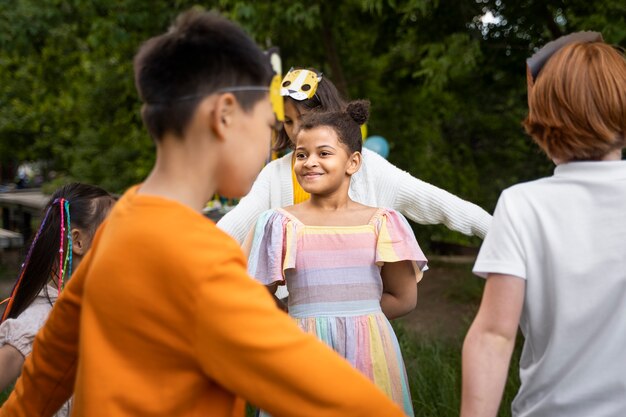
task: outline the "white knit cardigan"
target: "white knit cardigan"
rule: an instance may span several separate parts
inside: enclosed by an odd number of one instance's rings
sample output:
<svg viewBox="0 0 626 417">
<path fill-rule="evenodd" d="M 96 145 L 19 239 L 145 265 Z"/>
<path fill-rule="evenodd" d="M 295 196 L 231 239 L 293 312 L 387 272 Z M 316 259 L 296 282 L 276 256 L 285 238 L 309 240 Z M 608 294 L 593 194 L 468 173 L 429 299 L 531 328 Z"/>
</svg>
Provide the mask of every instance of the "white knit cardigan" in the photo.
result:
<svg viewBox="0 0 626 417">
<path fill-rule="evenodd" d="M 479 206 L 461 199 L 446 191 L 416 178 L 396 167 L 374 152 L 364 148 L 362 165 L 359 171 L 352 176 L 349 192 L 350 197 L 355 201 L 369 206 L 392 208 L 398 211 L 408 218 L 420 224 L 444 224 L 450 229 L 468 235 L 474 235 L 484 238 L 491 222 L 491 216 Z M 216 225 L 242 243 L 261 213 L 269 209 L 293 205 L 293 191 L 291 165 L 292 152 L 266 165 L 257 178 L 249 194 L 242 198 L 238 205 L 223 217 Z"/>
</svg>

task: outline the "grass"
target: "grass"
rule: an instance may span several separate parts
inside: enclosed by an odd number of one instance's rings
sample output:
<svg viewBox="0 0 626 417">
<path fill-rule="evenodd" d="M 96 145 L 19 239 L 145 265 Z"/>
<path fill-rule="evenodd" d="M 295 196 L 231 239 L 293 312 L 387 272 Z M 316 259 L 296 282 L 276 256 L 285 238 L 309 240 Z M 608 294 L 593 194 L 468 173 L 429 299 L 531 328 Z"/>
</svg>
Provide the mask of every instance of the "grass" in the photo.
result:
<svg viewBox="0 0 626 417">
<path fill-rule="evenodd" d="M 474 304 L 478 305 L 482 296 L 485 280 L 473 274 L 470 267 L 472 265 L 464 264 L 459 264 L 436 262 L 429 262 L 430 268 L 445 267 L 448 274 L 453 275 L 454 279 L 450 280 L 443 294 L 449 301 L 462 304 Z M 428 272 L 425 272 L 425 279 L 428 279 Z"/>
<path fill-rule="evenodd" d="M 394 323 L 394 327 L 400 343 L 407 370 L 414 408 L 416 417 L 446 417 L 458 416 L 460 408 L 461 386 L 461 350 L 463 334 L 457 340 L 418 340 L 400 323 Z M 498 417 L 511 417 L 510 404 L 519 386 L 519 378 L 516 365 L 518 361 L 522 343 L 518 343 L 512 358 L 512 364 Z"/>
<path fill-rule="evenodd" d="M 415 414 L 416 417 L 458 417 L 460 408 L 461 388 L 461 355 L 460 348 L 464 334 L 455 340 L 418 340 L 401 322 L 394 322 L 393 326 L 399 341 L 407 370 Z M 517 365 L 521 349 L 521 338 L 519 338 L 511 363 L 511 367 L 498 417 L 511 417 L 510 405 L 519 387 L 519 376 L 517 370 Z M 246 417 L 255 417 L 255 411 L 253 407 L 247 406 Z"/>
<path fill-rule="evenodd" d="M 459 416 L 461 393 L 461 351 L 463 340 L 474 317 L 473 313 L 462 316 L 463 325 L 453 337 L 431 336 L 427 338 L 419 338 L 399 320 L 392 323 L 400 344 L 407 371 L 416 417 L 445 417 Z M 478 306 L 482 297 L 485 280 L 471 273 L 472 264 L 433 261 L 428 264 L 433 269 L 444 268 L 447 277 L 442 296 L 451 303 L 467 306 Z M 519 379 L 518 364 L 524 337 L 520 333 L 512 356 L 510 369 L 498 416 L 498 417 L 511 417 L 510 405 L 519 387 Z"/>
</svg>

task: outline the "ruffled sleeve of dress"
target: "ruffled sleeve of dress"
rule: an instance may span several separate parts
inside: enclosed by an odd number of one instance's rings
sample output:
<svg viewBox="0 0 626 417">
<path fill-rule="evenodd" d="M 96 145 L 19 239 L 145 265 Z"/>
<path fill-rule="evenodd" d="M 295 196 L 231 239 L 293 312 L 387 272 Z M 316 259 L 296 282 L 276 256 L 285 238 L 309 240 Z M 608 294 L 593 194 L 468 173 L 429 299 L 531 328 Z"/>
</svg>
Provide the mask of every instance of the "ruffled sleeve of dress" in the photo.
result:
<svg viewBox="0 0 626 417">
<path fill-rule="evenodd" d="M 285 271 L 291 268 L 295 268 L 295 264 L 297 245 L 296 226 L 293 221 L 279 209 L 275 210 L 269 210 L 261 214 L 255 225 L 254 234 L 248 261 L 248 273 L 262 284 L 269 285 L 277 282 L 281 285 L 285 285 Z"/>
<path fill-rule="evenodd" d="M 412 262 L 415 270 L 417 282 L 421 279 L 423 271 L 427 270 L 427 260 L 419 245 L 409 224 L 405 218 L 399 213 L 392 209 L 380 209 L 375 218 L 375 223 L 378 234 L 377 238 L 376 253 L 376 263 L 379 265 L 389 262 L 396 262 L 408 260 Z"/>
<path fill-rule="evenodd" d="M 52 304 L 56 299 L 56 289 L 48 287 L 49 298 L 45 295 L 43 290 L 35 299 L 17 318 L 5 320 L 0 326 L 0 346 L 8 344 L 14 347 L 25 357 L 31 353 L 35 335 L 44 324 L 52 308 Z"/>
</svg>

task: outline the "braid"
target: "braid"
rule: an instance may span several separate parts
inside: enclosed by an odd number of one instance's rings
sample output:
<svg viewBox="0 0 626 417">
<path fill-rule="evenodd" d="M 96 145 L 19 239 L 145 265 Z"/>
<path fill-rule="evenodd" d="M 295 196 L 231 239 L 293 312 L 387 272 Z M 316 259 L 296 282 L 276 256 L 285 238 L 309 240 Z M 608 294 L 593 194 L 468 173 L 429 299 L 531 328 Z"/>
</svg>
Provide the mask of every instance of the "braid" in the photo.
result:
<svg viewBox="0 0 626 417">
<path fill-rule="evenodd" d="M 70 232 L 69 234 L 68 232 L 68 250 L 69 266 L 69 270 L 68 277 L 71 277 L 73 264 L 72 265 L 73 247 L 73 242 L 71 233 L 70 211 L 69 206 L 70 205 L 69 201 L 66 201 L 65 205 L 67 224 L 67 228 Z"/>
<path fill-rule="evenodd" d="M 47 204 L 41 224 L 29 248 L 24 262 L 21 267 L 19 275 L 2 316 L 2 321 L 11 318 L 15 318 L 28 307 L 42 290 L 47 291 L 46 286 L 51 279 L 56 279 L 57 290 L 61 292 L 67 280 L 71 278 L 73 267 L 73 250 L 72 227 L 78 228 L 84 231 L 88 236 L 92 236 L 94 231 L 102 221 L 114 199 L 111 195 L 101 188 L 85 184 L 73 183 L 62 187 L 56 191 Z"/>
<path fill-rule="evenodd" d="M 65 277 L 71 277 L 72 269 L 72 242 L 71 227 L 69 206 L 70 202 L 65 199 L 61 199 L 64 208 L 61 211 L 61 243 L 60 247 L 61 259 L 62 257 L 64 244 L 67 240 L 67 246 L 63 263 L 60 266 L 58 285 L 59 294 L 63 288 L 65 283 Z M 67 231 L 65 240 L 63 234 L 66 229 Z M 63 220 L 63 213 L 64 211 L 66 221 Z M 69 266 L 69 272 L 67 271 Z"/>
<path fill-rule="evenodd" d="M 63 270 L 64 262 L 63 264 L 64 244 L 64 238 L 65 226 L 64 221 L 65 207 L 65 199 L 61 197 L 58 201 L 60 209 L 60 240 L 59 251 L 58 276 L 57 283 L 58 293 L 60 294 L 62 286 L 63 276 Z"/>
<path fill-rule="evenodd" d="M 51 204 L 47 209 L 45 215 L 37 232 L 30 246 L 26 257 L 24 262 L 22 263 L 20 273 L 12 289 L 10 297 L 0 303 L 1 304 L 8 302 L 7 306 L 4 311 L 1 321 L 4 321 L 8 316 L 15 300 L 15 296 L 18 291 L 23 278 L 27 269 L 29 265 L 31 256 L 34 248 L 39 239 L 42 231 L 45 227 L 47 221 L 49 217 L 52 206 Z"/>
</svg>

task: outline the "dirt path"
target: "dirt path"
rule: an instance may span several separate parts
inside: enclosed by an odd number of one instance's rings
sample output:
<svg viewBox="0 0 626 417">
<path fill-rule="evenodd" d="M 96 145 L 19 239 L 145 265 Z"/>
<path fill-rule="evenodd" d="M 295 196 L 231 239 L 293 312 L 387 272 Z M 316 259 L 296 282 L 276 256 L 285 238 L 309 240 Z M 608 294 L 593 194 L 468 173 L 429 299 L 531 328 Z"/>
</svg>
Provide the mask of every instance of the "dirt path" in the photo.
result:
<svg viewBox="0 0 626 417">
<path fill-rule="evenodd" d="M 470 257 L 436 258 L 430 263 L 430 269 L 424 273 L 424 277 L 418 285 L 418 299 L 417 308 L 411 313 L 399 320 L 419 337 L 443 339 L 463 337 L 477 310 L 482 290 L 482 280 L 471 273 L 471 268 L 474 259 Z"/>
</svg>

